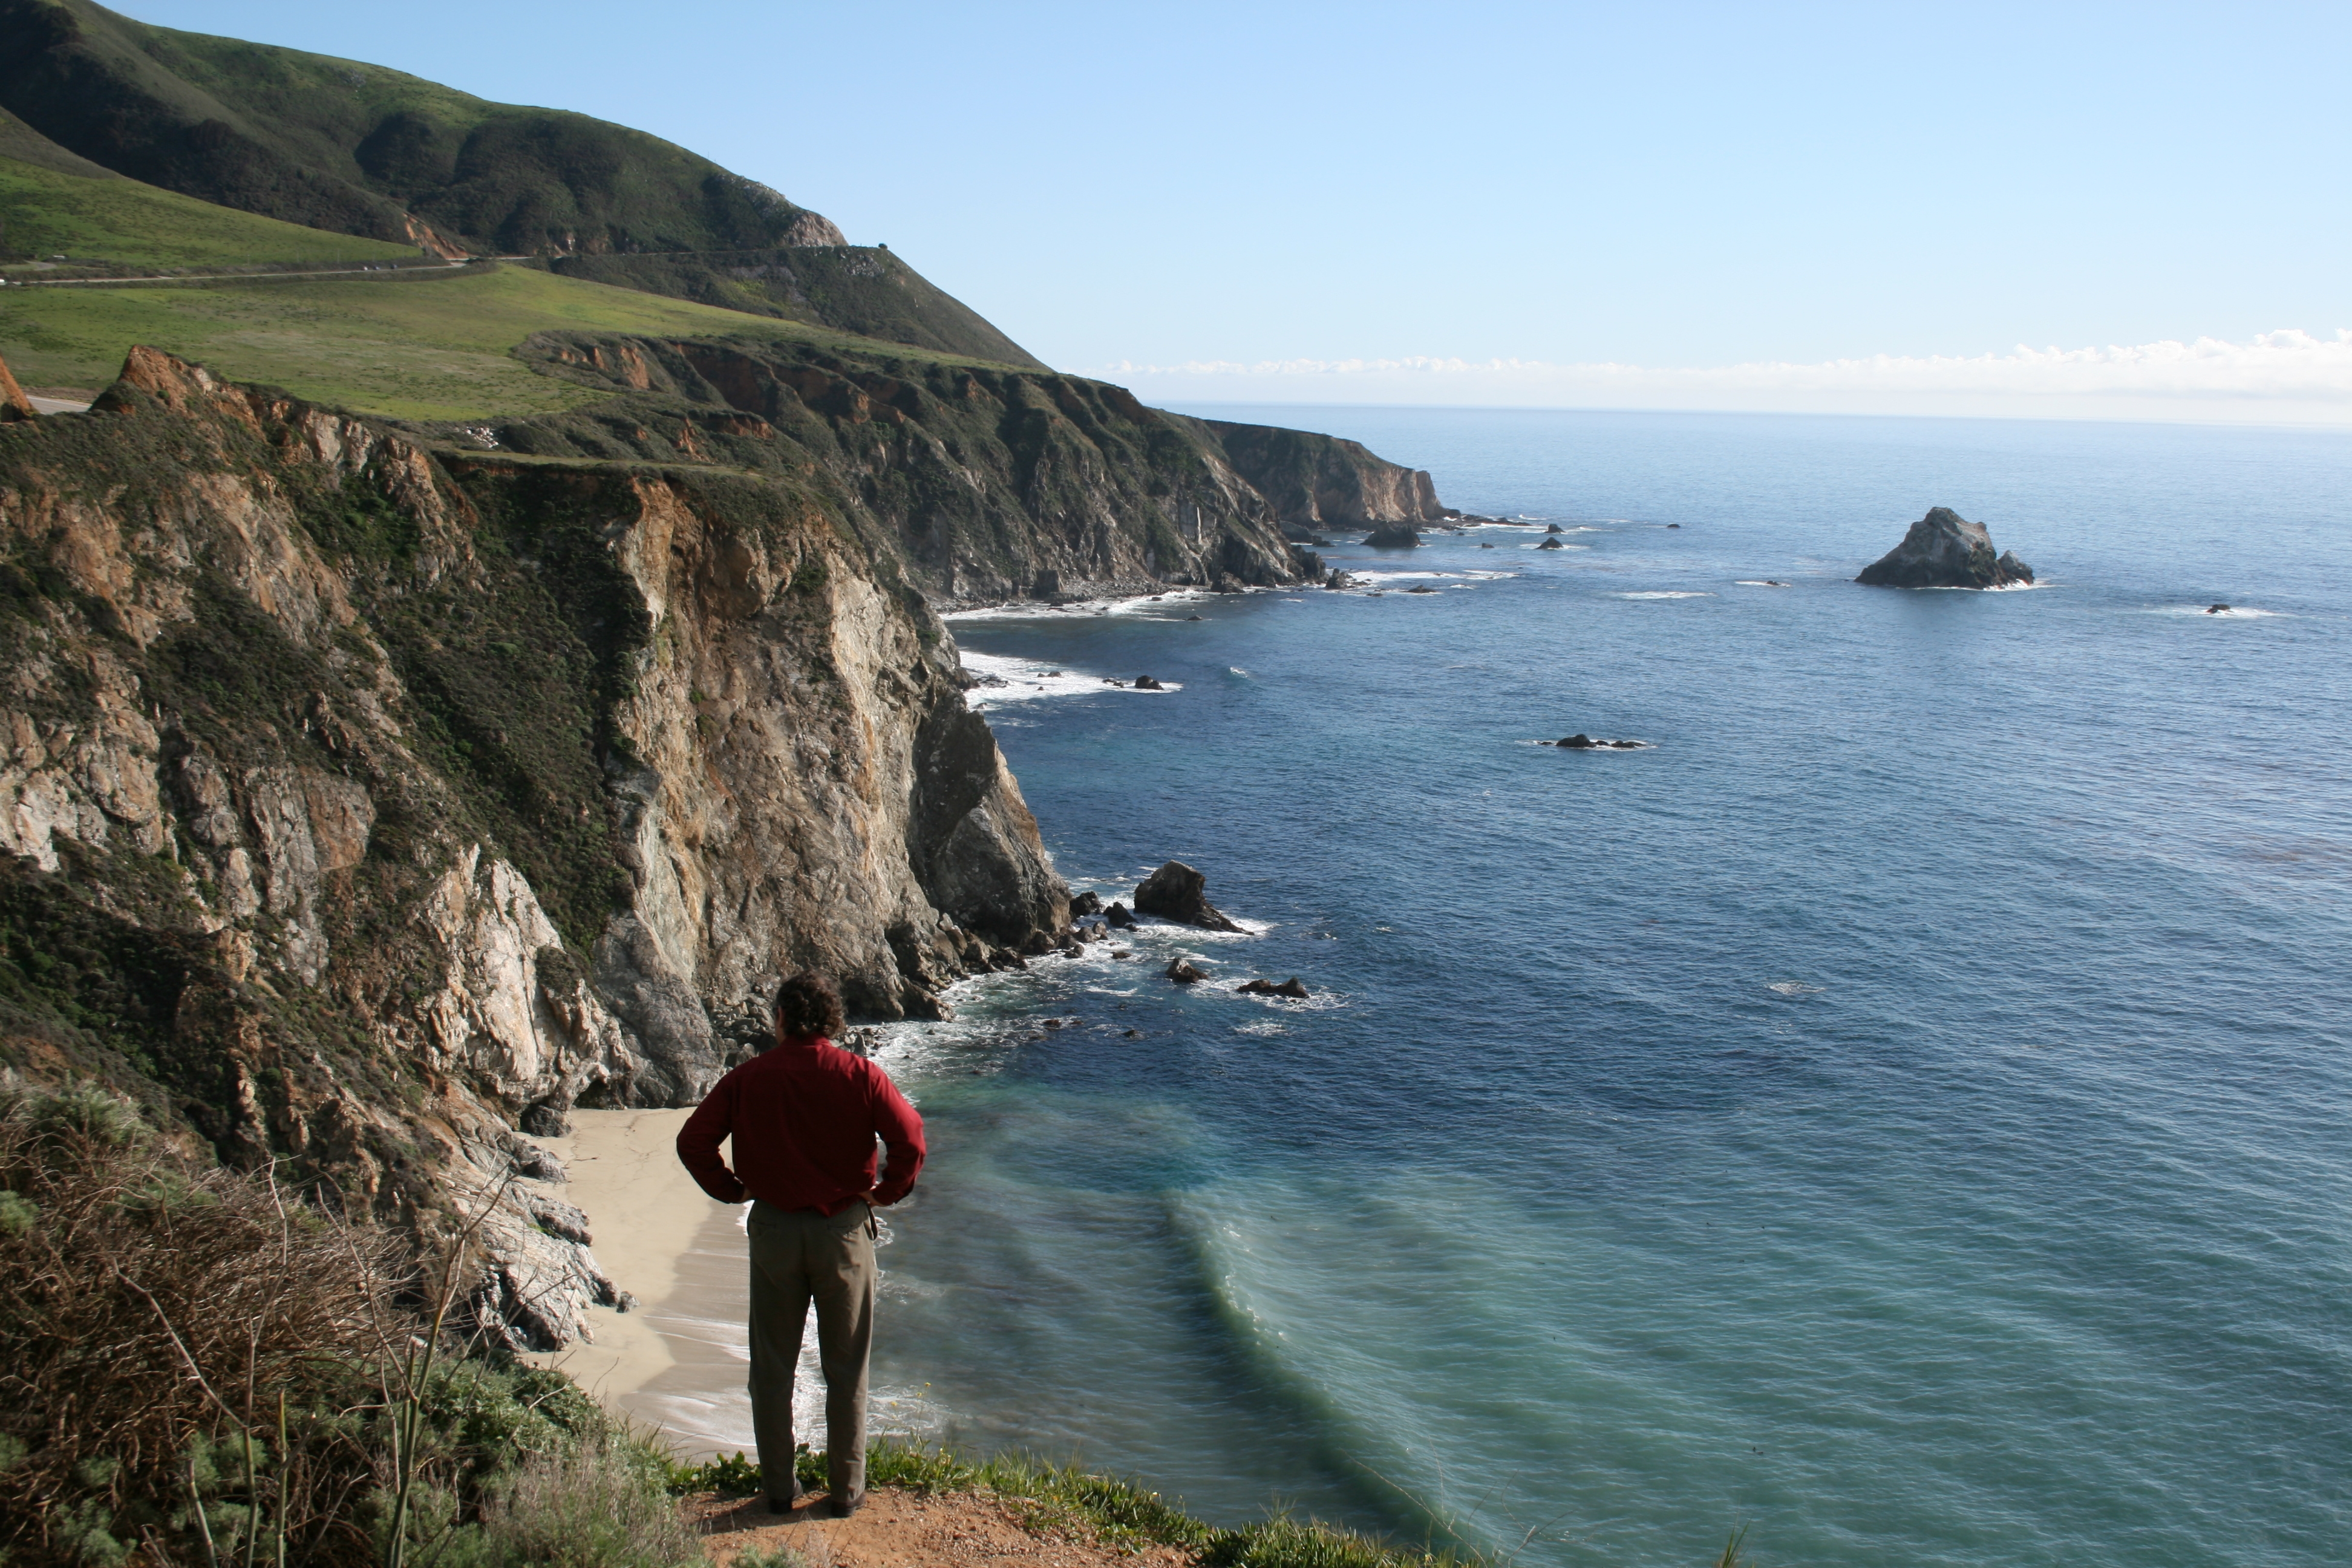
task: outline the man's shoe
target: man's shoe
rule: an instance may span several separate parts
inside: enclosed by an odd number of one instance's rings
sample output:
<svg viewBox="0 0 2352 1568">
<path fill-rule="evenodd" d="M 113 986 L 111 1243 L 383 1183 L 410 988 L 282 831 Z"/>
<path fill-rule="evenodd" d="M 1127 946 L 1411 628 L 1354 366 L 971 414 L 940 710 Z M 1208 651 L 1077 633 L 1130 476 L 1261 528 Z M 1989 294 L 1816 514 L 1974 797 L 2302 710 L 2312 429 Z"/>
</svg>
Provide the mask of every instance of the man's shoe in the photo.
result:
<svg viewBox="0 0 2352 1568">
<path fill-rule="evenodd" d="M 776 1514 L 788 1514 L 796 1510 L 800 1506 L 800 1499 L 783 1500 L 770 1497 L 766 1500 L 768 1511 Z"/>
<path fill-rule="evenodd" d="M 845 1499 L 835 1497 L 828 1500 L 827 1510 L 829 1516 L 837 1519 L 845 1519 L 853 1515 L 861 1508 L 865 1499 L 862 1493 L 855 1497 Z"/>
</svg>

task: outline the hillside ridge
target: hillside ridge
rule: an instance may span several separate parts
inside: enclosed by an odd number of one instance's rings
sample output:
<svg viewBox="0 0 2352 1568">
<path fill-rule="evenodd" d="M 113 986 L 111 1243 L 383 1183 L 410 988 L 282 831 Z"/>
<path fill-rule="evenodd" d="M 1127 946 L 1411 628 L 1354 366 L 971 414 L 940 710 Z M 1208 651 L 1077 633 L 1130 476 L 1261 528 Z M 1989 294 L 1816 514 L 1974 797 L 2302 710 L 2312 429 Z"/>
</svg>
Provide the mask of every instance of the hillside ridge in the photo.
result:
<svg viewBox="0 0 2352 1568">
<path fill-rule="evenodd" d="M 851 247 L 835 224 L 772 189 L 656 136 L 576 112 L 495 103 L 404 73 L 356 61 L 144 25 L 86 0 L 0 0 L 0 155 L 67 174 L 121 175 L 160 189 L 310 228 L 415 247 L 444 258 L 524 255 L 559 262 L 660 256 L 662 262 L 583 274 L 598 280 L 1034 368 L 1042 363 L 887 250 Z"/>
</svg>

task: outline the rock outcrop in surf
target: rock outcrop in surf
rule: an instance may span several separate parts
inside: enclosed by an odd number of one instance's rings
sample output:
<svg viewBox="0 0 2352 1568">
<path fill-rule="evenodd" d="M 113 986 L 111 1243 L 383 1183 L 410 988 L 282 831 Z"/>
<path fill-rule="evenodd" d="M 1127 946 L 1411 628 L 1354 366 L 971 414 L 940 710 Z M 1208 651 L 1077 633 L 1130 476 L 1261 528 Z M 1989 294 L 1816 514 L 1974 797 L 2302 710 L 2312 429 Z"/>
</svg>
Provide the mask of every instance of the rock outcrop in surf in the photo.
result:
<svg viewBox="0 0 2352 1568">
<path fill-rule="evenodd" d="M 1948 507 L 1935 507 L 1910 527 L 1900 544 L 1860 573 L 1855 581 L 1861 584 L 1918 588 L 1991 588 L 2034 582 L 2033 571 L 2011 552 L 1996 555 L 1986 525 L 1963 519 Z"/>
<path fill-rule="evenodd" d="M 1205 929 L 1238 932 L 1244 929 L 1205 900 L 1205 875 L 1182 862 L 1170 861 L 1159 868 L 1135 890 L 1134 908 L 1138 912 Z"/>
</svg>

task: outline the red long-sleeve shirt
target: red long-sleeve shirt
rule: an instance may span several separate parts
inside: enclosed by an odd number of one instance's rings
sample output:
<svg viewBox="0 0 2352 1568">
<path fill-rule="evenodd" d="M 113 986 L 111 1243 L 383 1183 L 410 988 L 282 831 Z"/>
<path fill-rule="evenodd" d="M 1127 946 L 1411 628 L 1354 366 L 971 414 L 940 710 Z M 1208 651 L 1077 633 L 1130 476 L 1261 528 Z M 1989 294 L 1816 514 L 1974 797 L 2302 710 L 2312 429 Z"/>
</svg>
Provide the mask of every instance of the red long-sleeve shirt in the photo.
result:
<svg viewBox="0 0 2352 1568">
<path fill-rule="evenodd" d="M 879 1067 L 818 1037 L 786 1039 L 723 1076 L 682 1128 L 677 1141 L 678 1157 L 704 1191 L 721 1203 L 739 1204 L 755 1196 L 775 1207 L 835 1213 L 861 1197 L 880 1207 L 896 1203 L 910 1191 L 927 1154 L 921 1120 Z M 887 1152 L 887 1163 L 877 1184 L 875 1142 L 878 1135 Z M 734 1170 L 720 1157 L 719 1144 L 732 1134 Z"/>
</svg>

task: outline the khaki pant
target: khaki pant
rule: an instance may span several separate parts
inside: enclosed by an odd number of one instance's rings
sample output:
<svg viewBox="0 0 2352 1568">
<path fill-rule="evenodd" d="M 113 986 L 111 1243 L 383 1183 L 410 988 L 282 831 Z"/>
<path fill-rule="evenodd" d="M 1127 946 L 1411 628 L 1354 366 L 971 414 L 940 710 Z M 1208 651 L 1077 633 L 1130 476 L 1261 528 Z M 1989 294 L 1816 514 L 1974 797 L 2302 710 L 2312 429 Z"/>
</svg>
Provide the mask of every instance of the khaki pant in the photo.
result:
<svg viewBox="0 0 2352 1568">
<path fill-rule="evenodd" d="M 767 1493 L 772 1501 L 790 1502 L 797 1497 L 793 1407 L 793 1384 L 808 1308 L 815 1305 L 820 1366 L 825 1382 L 829 1494 L 834 1500 L 858 1500 L 865 1490 L 866 1390 L 876 1282 L 874 1212 L 860 1201 L 828 1217 L 811 1210 L 784 1211 L 755 1201 L 747 1223 L 751 1252 L 750 1383 L 755 1436 Z"/>
</svg>

